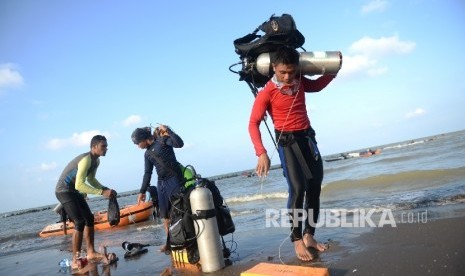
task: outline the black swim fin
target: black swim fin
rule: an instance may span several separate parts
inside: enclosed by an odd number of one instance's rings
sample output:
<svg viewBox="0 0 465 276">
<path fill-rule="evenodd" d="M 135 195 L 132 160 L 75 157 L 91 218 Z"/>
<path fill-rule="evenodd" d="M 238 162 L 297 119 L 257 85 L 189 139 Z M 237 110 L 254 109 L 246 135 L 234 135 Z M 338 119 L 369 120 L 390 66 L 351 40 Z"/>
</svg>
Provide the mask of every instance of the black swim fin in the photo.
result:
<svg viewBox="0 0 465 276">
<path fill-rule="evenodd" d="M 141 249 L 145 247 L 150 246 L 149 244 L 133 243 L 131 243 L 126 241 L 122 243 L 122 246 L 126 251 L 130 251 L 136 249 Z"/>
<path fill-rule="evenodd" d="M 125 252 L 124 257 L 124 258 L 128 258 L 140 255 L 145 253 L 149 251 L 148 250 L 147 248 L 143 248 L 139 249 L 135 249 L 128 251 Z"/>
</svg>

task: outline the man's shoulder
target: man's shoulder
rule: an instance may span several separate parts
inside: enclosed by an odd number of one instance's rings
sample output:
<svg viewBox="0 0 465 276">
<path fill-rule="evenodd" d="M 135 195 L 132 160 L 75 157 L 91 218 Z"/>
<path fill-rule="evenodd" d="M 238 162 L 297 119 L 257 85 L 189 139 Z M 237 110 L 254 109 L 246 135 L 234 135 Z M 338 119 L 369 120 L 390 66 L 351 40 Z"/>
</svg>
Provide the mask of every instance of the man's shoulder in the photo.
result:
<svg viewBox="0 0 465 276">
<path fill-rule="evenodd" d="M 271 80 L 269 81 L 268 81 L 266 85 L 265 85 L 263 89 L 262 89 L 258 92 L 257 97 L 259 96 L 262 97 L 270 97 L 273 93 L 275 90 L 276 86 Z"/>
<path fill-rule="evenodd" d="M 91 157 L 90 152 L 86 152 L 81 154 L 76 157 L 75 158 L 74 160 L 78 163 L 84 162 L 88 162 L 90 163 L 91 161 Z"/>
<path fill-rule="evenodd" d="M 90 157 L 90 152 L 84 152 L 86 153 L 82 153 L 75 157 L 72 161 L 78 161 L 78 162 L 83 159 L 87 157 L 91 158 Z"/>
<path fill-rule="evenodd" d="M 263 91 L 267 91 L 271 92 L 272 91 L 276 88 L 276 84 L 270 79 L 265 85 L 263 89 L 261 90 Z"/>
</svg>

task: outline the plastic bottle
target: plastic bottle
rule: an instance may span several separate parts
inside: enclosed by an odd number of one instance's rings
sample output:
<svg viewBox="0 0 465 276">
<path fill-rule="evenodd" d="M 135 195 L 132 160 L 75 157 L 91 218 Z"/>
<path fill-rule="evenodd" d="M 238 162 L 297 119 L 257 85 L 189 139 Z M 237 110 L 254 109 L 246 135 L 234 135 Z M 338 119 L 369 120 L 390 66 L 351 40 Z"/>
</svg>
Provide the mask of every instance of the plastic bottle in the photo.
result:
<svg viewBox="0 0 465 276">
<path fill-rule="evenodd" d="M 59 266 L 63 268 L 69 267 L 70 265 L 70 261 L 67 259 L 63 259 L 59 262 Z"/>
</svg>

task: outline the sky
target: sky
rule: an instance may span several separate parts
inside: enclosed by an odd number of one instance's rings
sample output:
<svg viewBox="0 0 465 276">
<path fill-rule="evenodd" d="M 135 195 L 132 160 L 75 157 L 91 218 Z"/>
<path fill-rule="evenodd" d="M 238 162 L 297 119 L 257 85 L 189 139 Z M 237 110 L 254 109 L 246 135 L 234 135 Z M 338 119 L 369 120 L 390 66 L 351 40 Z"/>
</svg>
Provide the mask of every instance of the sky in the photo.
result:
<svg viewBox="0 0 465 276">
<path fill-rule="evenodd" d="M 248 34 L 272 15 L 291 14 L 306 41 L 303 47 L 308 51 L 342 51 L 343 65 L 336 79 L 320 93 L 307 94 L 306 99 L 308 113 L 323 155 L 327 155 L 465 129 L 465 68 L 465 2 L 458 0 L 428 0 L 274 1 L 265 0 L 245 1 L 148 1 L 118 1 L 0 0 L 0 147 L 3 157 L 0 161 L 2 199 L 0 205 L 0 213 L 58 203 L 53 192 L 58 178 L 69 161 L 79 154 L 88 151 L 91 137 L 101 133 L 108 138 L 109 148 L 106 156 L 102 157 L 97 177 L 101 183 L 120 192 L 136 190 L 141 186 L 144 164 L 143 151 L 132 143 L 130 137 L 135 128 L 160 123 L 168 125 L 185 141 L 184 147 L 175 151 L 179 162 L 193 165 L 202 176 L 206 177 L 254 168 L 257 161 L 248 132 L 248 121 L 254 98 L 248 86 L 229 70 L 229 66 L 240 61 L 234 50 L 233 40 Z M 262 136 L 274 165 L 280 161 L 266 129 L 262 126 Z"/>
</svg>

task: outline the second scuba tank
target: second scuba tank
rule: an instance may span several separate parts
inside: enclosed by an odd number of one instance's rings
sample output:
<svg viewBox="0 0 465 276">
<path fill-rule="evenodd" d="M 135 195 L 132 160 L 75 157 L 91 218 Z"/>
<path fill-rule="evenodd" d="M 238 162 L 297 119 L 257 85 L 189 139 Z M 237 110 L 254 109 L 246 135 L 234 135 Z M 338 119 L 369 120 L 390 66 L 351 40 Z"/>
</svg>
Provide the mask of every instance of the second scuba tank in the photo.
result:
<svg viewBox="0 0 465 276">
<path fill-rule="evenodd" d="M 220 238 L 216 217 L 212 194 L 208 188 L 199 185 L 194 189 L 193 189 L 190 195 L 190 202 L 194 223 L 195 230 L 197 238 L 197 244 L 199 252 L 202 271 L 205 272 L 213 272 L 223 268 L 225 265 Z"/>
<path fill-rule="evenodd" d="M 306 75 L 316 75 L 333 74 L 337 74 L 341 68 L 342 64 L 342 56 L 341 52 L 337 51 L 316 51 L 312 52 L 301 52 L 300 54 L 299 65 L 301 74 Z M 273 74 L 270 56 L 270 53 L 262 53 L 257 57 L 256 64 L 256 68 L 259 73 L 265 76 L 270 76 Z"/>
</svg>

